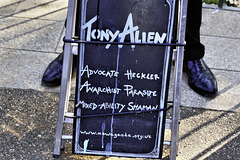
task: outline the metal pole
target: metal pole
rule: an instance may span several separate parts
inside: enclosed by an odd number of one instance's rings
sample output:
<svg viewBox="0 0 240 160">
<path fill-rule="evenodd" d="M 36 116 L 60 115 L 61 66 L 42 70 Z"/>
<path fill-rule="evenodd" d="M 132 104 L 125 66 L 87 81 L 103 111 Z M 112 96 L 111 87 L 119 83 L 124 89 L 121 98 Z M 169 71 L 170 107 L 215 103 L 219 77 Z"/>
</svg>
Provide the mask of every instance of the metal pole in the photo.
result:
<svg viewBox="0 0 240 160">
<path fill-rule="evenodd" d="M 218 7 L 222 9 L 223 7 L 223 0 L 219 0 Z"/>
<path fill-rule="evenodd" d="M 71 52 L 71 44 L 69 43 L 65 43 L 64 45 L 64 49 L 63 66 L 61 83 L 60 94 L 59 102 L 58 115 L 57 123 L 56 127 L 55 142 L 54 148 L 53 157 L 57 158 L 60 156 L 60 152 L 62 137 L 64 119 L 64 115 L 68 108 L 69 99 L 70 91 L 71 80 L 72 64 L 72 60 L 73 56 Z M 74 19 L 76 7 L 76 5 L 75 5 L 77 0 L 69 0 L 67 18 L 66 33 L 65 37 L 71 40 L 73 33 Z"/>
<path fill-rule="evenodd" d="M 177 57 L 175 67 L 175 76 L 173 102 L 172 128 L 171 143 L 171 150 L 170 159 L 172 160 L 176 160 L 176 158 L 178 151 L 178 144 L 179 132 L 179 128 L 180 108 L 180 97 L 181 83 L 182 77 L 183 59 L 184 47 L 182 46 L 178 46 L 177 49 Z M 180 0 L 180 8 L 179 26 L 178 39 L 178 43 L 184 43 L 185 39 L 185 33 L 187 14 L 187 0 Z"/>
</svg>

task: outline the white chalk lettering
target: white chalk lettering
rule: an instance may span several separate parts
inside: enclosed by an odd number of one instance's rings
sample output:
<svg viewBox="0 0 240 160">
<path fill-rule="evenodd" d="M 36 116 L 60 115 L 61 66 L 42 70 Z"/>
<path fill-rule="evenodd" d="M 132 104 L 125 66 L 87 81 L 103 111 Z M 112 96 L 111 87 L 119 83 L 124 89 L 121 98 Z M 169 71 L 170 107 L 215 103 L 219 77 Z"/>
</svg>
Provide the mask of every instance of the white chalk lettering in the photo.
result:
<svg viewBox="0 0 240 160">
<path fill-rule="evenodd" d="M 147 43 L 146 38 L 146 32 L 142 32 L 142 43 Z"/>
<path fill-rule="evenodd" d="M 90 104 L 83 102 L 85 101 L 79 101 L 79 103 L 75 106 L 79 106 L 81 103 L 82 107 L 82 108 L 86 109 L 90 109 L 93 110 L 97 109 L 98 105 L 97 107 L 97 104 L 93 103 L 88 103 Z"/>
<path fill-rule="evenodd" d="M 86 81 L 82 86 L 81 84 L 80 91 L 82 91 L 85 87 L 86 89 L 86 93 L 91 92 L 91 93 L 95 93 L 99 95 L 100 93 L 115 94 L 119 94 L 119 93 L 121 89 L 117 88 L 103 87 L 99 87 L 91 86 L 91 84 Z"/>
<path fill-rule="evenodd" d="M 124 85 L 124 91 L 126 91 L 127 96 L 132 96 L 132 97 L 136 96 L 149 97 L 153 97 L 151 96 L 156 97 L 157 95 L 157 91 L 147 90 L 138 90 L 134 89 L 132 85 Z"/>
<path fill-rule="evenodd" d="M 92 24 L 97 20 L 97 16 L 94 17 L 81 27 L 83 28 L 81 29 L 86 29 L 87 27 L 87 36 L 86 40 L 89 41 L 91 41 L 90 35 L 91 37 L 91 32 Z"/>
<path fill-rule="evenodd" d="M 135 43 L 141 43 L 141 39 L 139 37 L 139 31 L 135 31 Z"/>
<path fill-rule="evenodd" d="M 120 73 L 115 70 L 111 70 L 107 71 L 103 70 L 98 70 L 100 69 L 95 70 L 89 69 L 89 67 L 87 64 L 82 71 L 81 69 L 81 76 L 85 74 L 83 73 L 86 73 L 88 78 L 92 75 L 97 75 L 111 78 L 114 77 L 118 77 L 119 74 Z"/>
<path fill-rule="evenodd" d="M 102 132 L 93 131 L 89 131 L 83 130 L 85 131 L 80 130 L 80 134 L 86 135 L 99 136 L 103 136 L 117 138 L 129 138 L 138 139 L 140 141 L 144 139 L 152 139 L 152 136 L 148 134 L 149 135 L 144 135 L 138 134 L 132 135 L 129 133 L 114 133 L 108 132 L 110 133 Z"/>
<path fill-rule="evenodd" d="M 113 34 L 110 30 L 109 32 L 109 36 L 110 34 L 111 38 L 110 42 L 115 42 L 113 41 L 117 38 L 120 33 L 120 31 L 118 30 Z M 105 48 L 108 49 L 111 45 L 112 44 L 107 44 Z"/>
<path fill-rule="evenodd" d="M 135 78 L 137 79 L 141 79 L 154 80 L 159 80 L 160 78 L 158 74 L 146 73 L 142 73 L 132 72 L 132 70 L 127 70 L 127 72 L 123 74 L 126 75 L 128 80 L 131 80 Z"/>
<path fill-rule="evenodd" d="M 123 111 L 122 110 L 126 107 L 125 106 L 124 104 L 116 103 L 109 103 L 105 102 L 107 103 L 103 103 L 97 106 L 99 106 L 99 109 L 104 109 L 105 110 L 110 109 L 114 109 L 119 110 L 119 113 Z"/>
<path fill-rule="evenodd" d="M 86 39 L 87 41 L 91 41 L 91 39 L 103 41 L 112 42 L 117 41 L 122 43 L 125 42 L 126 37 L 129 36 L 130 38 L 130 42 L 133 43 L 147 43 L 151 44 L 164 43 L 165 40 L 167 36 L 167 34 L 163 32 L 161 36 L 159 32 L 144 32 L 143 31 L 141 35 L 139 31 L 139 26 L 134 26 L 132 13 L 130 13 L 127 18 L 123 31 L 121 32 L 118 30 L 117 29 L 114 33 L 109 29 L 104 30 L 96 29 L 92 29 L 92 25 L 97 21 L 97 16 L 94 17 L 87 22 L 82 27 L 83 30 L 87 29 Z M 112 45 L 110 44 L 108 44 L 104 47 L 107 49 Z M 117 46 L 120 48 L 124 47 L 123 46 L 122 44 Z M 134 49 L 135 47 L 135 45 L 131 45 L 131 48 Z"/>
<path fill-rule="evenodd" d="M 153 42 L 154 38 L 155 32 L 149 32 L 148 35 L 147 43 L 154 43 L 154 40 Z"/>
<path fill-rule="evenodd" d="M 128 105 L 127 109 L 130 111 L 141 111 L 154 110 L 158 109 L 159 106 L 157 105 L 144 105 L 136 104 L 133 102 L 129 102 Z"/>
<path fill-rule="evenodd" d="M 154 38 L 154 42 L 155 44 L 159 43 L 163 43 L 167 35 L 166 33 L 163 33 L 161 37 L 157 31 Z"/>
<path fill-rule="evenodd" d="M 79 105 L 83 105 L 81 106 L 83 109 L 96 110 L 96 109 L 105 110 L 111 109 L 118 110 L 120 114 L 121 111 L 122 112 L 125 107 L 125 105 L 120 103 L 109 103 L 107 102 L 99 104 L 93 103 L 87 103 L 83 101 L 80 100 L 76 106 L 77 107 L 79 107 Z"/>
<path fill-rule="evenodd" d="M 123 42 L 124 42 L 125 38 L 129 33 L 130 37 L 130 41 L 133 43 L 135 42 L 134 37 L 134 32 L 138 30 L 139 29 L 138 26 L 133 27 L 133 22 L 132 13 L 130 13 L 127 19 L 123 32 L 119 34 L 121 44 Z M 132 48 L 135 48 L 135 45 L 131 45 Z M 122 45 L 119 45 L 119 48 L 122 48 Z"/>
</svg>

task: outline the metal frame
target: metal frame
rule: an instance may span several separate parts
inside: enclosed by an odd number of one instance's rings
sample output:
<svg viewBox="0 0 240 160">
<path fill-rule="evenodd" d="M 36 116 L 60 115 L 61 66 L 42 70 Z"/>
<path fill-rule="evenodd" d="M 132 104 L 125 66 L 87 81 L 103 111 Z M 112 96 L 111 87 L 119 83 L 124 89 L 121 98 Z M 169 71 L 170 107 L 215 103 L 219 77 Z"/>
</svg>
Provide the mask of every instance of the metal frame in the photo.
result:
<svg viewBox="0 0 240 160">
<path fill-rule="evenodd" d="M 68 110 L 69 99 L 70 95 L 71 78 L 72 66 L 72 62 L 73 56 L 71 52 L 72 47 L 70 43 L 65 43 L 64 46 L 63 68 L 62 73 L 61 85 L 60 94 L 59 105 L 57 123 L 56 127 L 55 142 L 53 156 L 55 157 L 59 157 L 60 155 L 60 149 L 63 145 L 62 139 L 62 135 L 64 123 L 64 117 L 66 114 Z M 66 31 L 65 37 L 70 39 L 73 37 L 73 33 L 74 29 L 73 28 L 75 21 L 74 19 L 76 11 L 76 5 L 75 5 L 77 0 L 69 0 L 67 16 Z"/>
<path fill-rule="evenodd" d="M 172 132 L 171 139 L 171 151 L 170 158 L 171 160 L 175 160 L 178 152 L 178 145 L 179 129 L 180 109 L 181 84 L 182 78 L 183 63 L 184 47 L 182 46 L 178 46 L 177 49 L 177 53 L 175 63 L 175 71 L 174 69 L 175 77 L 174 85 L 173 104 L 172 122 L 172 126 L 171 131 Z M 178 43 L 184 43 L 185 41 L 185 31 L 186 27 L 187 11 L 187 0 L 180 0 L 179 20 L 178 39 Z"/>
<path fill-rule="evenodd" d="M 165 1 L 169 4 L 165 4 L 169 6 L 168 24 L 167 33 L 168 33 L 167 44 L 150 44 L 154 46 L 163 45 L 166 47 L 165 51 L 165 55 L 163 75 L 164 75 L 162 79 L 162 87 L 160 99 L 160 108 L 165 106 L 166 101 L 165 103 L 166 95 L 166 89 L 168 77 L 169 68 L 170 62 L 169 64 L 171 46 L 176 46 L 176 44 L 171 45 L 171 39 L 173 30 L 175 5 L 175 1 L 173 0 L 167 0 Z M 111 156 L 120 156 L 129 157 L 144 158 L 142 157 L 151 158 L 158 158 L 160 154 L 160 142 L 162 138 L 162 127 L 160 124 L 162 124 L 163 118 L 163 112 L 159 110 L 159 120 L 158 118 L 159 123 L 159 127 L 156 140 L 156 144 L 154 149 L 152 152 L 143 154 L 144 153 L 131 153 L 111 152 L 107 153 L 104 151 L 96 151 L 91 150 L 85 151 L 84 149 L 79 146 L 75 145 L 76 146 L 72 149 L 77 153 L 75 154 L 85 154 L 100 155 L 104 155 L 108 154 Z M 85 30 L 81 29 L 80 36 L 80 41 L 72 41 L 75 42 L 80 43 L 80 50 L 79 54 L 80 56 L 79 60 L 84 60 L 84 46 L 87 42 L 87 44 L 91 43 L 96 44 L 102 44 L 105 42 L 91 42 L 85 41 Z M 86 22 L 87 4 L 88 0 L 82 0 L 81 3 L 82 3 L 81 14 L 81 26 L 83 26 Z M 147 45 L 143 43 L 124 43 L 113 42 L 110 44 L 120 45 L 118 44 L 130 45 L 134 44 L 135 45 Z M 76 130 L 79 131 L 80 129 L 80 123 L 81 119 L 80 118 L 76 120 Z M 79 142 L 79 134 L 77 131 L 76 134 L 73 138 L 77 145 Z M 81 115 L 81 109 L 77 109 L 77 115 Z M 80 62 L 79 66 L 83 69 L 83 62 Z M 79 77 L 80 81 L 77 85 L 80 86 L 81 84 L 81 77 Z M 78 74 L 79 75 L 81 75 L 80 70 Z M 79 97 L 81 95 L 75 94 Z M 105 43 L 109 44 L 111 43 L 107 42 Z"/>
<path fill-rule="evenodd" d="M 73 56 L 72 51 L 73 46 L 72 43 L 64 43 L 64 50 L 63 67 L 61 84 L 59 104 L 57 124 L 56 127 L 56 131 L 54 149 L 53 156 L 56 158 L 60 157 L 61 151 L 64 145 L 64 140 L 71 140 L 73 136 L 69 135 L 63 135 L 64 127 L 64 123 L 70 123 L 74 122 L 67 117 L 73 116 L 73 113 L 68 113 L 68 108 L 69 102 L 71 81 L 72 63 Z M 174 88 L 173 101 L 173 108 L 172 119 L 166 119 L 165 129 L 171 129 L 171 141 L 164 141 L 164 145 L 170 145 L 171 147 L 170 159 L 175 160 L 177 155 L 179 128 L 179 122 L 180 108 L 179 110 L 180 102 L 180 94 L 182 74 L 183 55 L 184 45 L 178 45 L 176 50 L 177 50 L 175 57 L 176 57 L 175 62 Z M 185 32 L 186 19 L 187 7 L 187 0 L 179 0 L 180 3 L 179 8 L 178 36 L 178 44 L 184 44 Z M 72 39 L 74 32 L 74 26 L 76 15 L 76 6 L 77 0 L 69 0 L 67 17 L 66 32 L 65 39 Z"/>
</svg>

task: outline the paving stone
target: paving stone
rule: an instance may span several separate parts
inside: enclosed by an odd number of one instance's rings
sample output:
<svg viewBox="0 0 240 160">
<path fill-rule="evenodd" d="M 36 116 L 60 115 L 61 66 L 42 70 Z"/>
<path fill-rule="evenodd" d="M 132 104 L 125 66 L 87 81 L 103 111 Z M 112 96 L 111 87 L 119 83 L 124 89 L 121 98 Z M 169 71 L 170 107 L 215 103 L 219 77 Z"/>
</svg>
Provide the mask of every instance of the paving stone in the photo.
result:
<svg viewBox="0 0 240 160">
<path fill-rule="evenodd" d="M 9 16 L 14 14 L 17 8 L 21 1 L 19 0 L 1 0 L 0 3 L 0 16 Z"/>
<path fill-rule="evenodd" d="M 205 46 L 205 54 L 204 59 L 207 64 L 210 68 L 234 71 L 240 71 L 240 60 L 239 56 L 240 46 L 240 39 L 226 38 L 222 37 L 202 36 L 201 38 L 202 42 Z"/>
<path fill-rule="evenodd" d="M 18 50 L 6 49 L 1 49 L 1 53 L 0 57 L 1 61 L 0 67 L 1 65 L 1 78 L 0 76 L 1 84 L 0 82 L 1 87 L 17 88 L 28 89 L 30 88 L 38 90 L 47 89 L 49 89 L 41 86 L 41 81 L 42 75 L 44 71 L 47 66 L 51 61 L 53 59 L 58 55 L 56 54 L 47 54 L 39 52 L 34 52 Z"/>
<path fill-rule="evenodd" d="M 230 160 L 234 159 L 235 160 L 240 159 L 239 147 L 240 133 L 240 129 L 239 125 L 240 121 L 240 113 L 228 112 L 221 111 L 221 112 L 217 111 L 184 107 L 181 110 L 181 118 L 180 129 L 179 153 L 177 159 L 181 160 L 190 159 L 198 159 L 217 160 L 215 159 L 222 160 Z"/>
<path fill-rule="evenodd" d="M 0 67 L 1 67 L 0 74 L 0 87 L 12 88 L 31 89 L 39 90 L 44 91 L 58 92 L 60 91 L 60 87 L 47 87 L 41 84 L 41 82 L 42 76 L 46 68 L 50 62 L 58 56 L 58 54 L 48 54 L 40 52 L 35 52 L 19 50 L 7 49 L 1 49 L 0 47 L 0 62 L 1 60 Z M 75 79 L 74 75 L 72 81 L 73 87 L 75 83 Z"/>
<path fill-rule="evenodd" d="M 42 20 L 23 18 L 9 17 L 4 18 L 0 19 L 0 47 L 5 48 L 21 49 L 48 52 L 55 52 L 55 51 L 57 47 L 57 43 L 59 42 L 64 25 L 64 21 L 56 21 Z"/>
<path fill-rule="evenodd" d="M 203 9 L 202 21 L 201 32 L 202 35 L 215 36 L 219 37 L 240 38 L 240 12 L 232 11 L 221 10 L 207 9 Z"/>
<path fill-rule="evenodd" d="M 20 3 L 16 10 L 14 14 L 14 16 L 20 17 L 24 17 L 38 19 L 61 20 L 63 20 L 63 22 L 66 18 L 67 12 L 67 7 L 68 1 L 66 0 L 46 0 L 36 1 L 32 1 L 26 0 L 28 1 L 22 1 L 24 2 Z"/>
</svg>

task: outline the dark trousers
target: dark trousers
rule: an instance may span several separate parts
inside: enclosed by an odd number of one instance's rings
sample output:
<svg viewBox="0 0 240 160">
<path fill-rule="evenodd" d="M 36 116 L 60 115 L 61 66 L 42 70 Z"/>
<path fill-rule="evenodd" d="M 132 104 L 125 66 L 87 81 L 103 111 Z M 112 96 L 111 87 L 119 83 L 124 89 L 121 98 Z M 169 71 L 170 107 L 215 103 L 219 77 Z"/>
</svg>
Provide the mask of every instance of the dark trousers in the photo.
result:
<svg viewBox="0 0 240 160">
<path fill-rule="evenodd" d="M 186 36 L 185 34 L 186 45 L 184 55 L 184 59 L 185 61 L 190 60 L 198 60 L 204 57 L 205 48 L 204 45 L 201 44 L 200 39 L 200 29 L 202 17 L 202 0 L 188 0 L 187 18 L 186 27 Z"/>
</svg>

